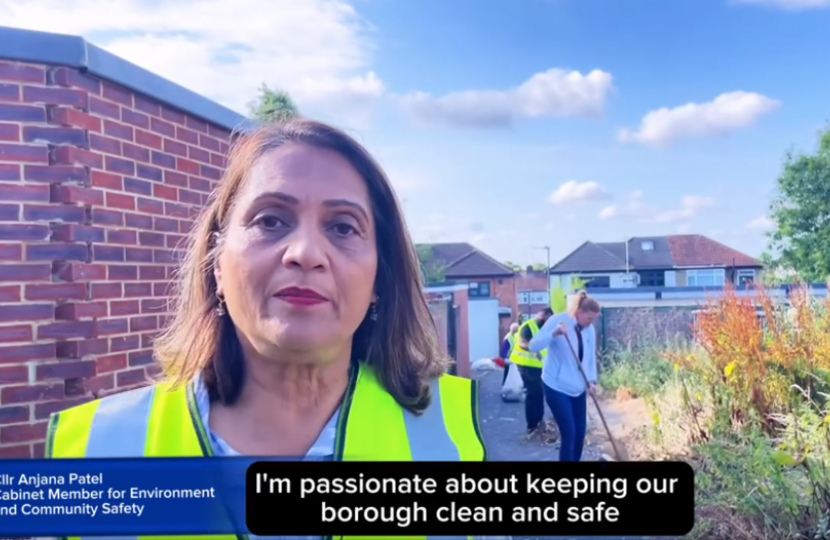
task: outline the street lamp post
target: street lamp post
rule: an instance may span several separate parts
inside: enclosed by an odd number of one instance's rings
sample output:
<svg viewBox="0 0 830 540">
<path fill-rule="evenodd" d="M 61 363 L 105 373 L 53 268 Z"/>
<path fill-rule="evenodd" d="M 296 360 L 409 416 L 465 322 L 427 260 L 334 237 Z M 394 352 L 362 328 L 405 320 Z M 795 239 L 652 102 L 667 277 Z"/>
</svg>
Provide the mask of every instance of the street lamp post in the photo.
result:
<svg viewBox="0 0 830 540">
<path fill-rule="evenodd" d="M 541 246 L 536 248 L 537 249 L 546 251 L 546 262 L 547 260 L 546 269 L 546 287 L 548 290 L 549 302 L 549 306 L 553 306 L 553 297 L 551 288 L 550 283 L 550 270 L 551 266 L 550 259 L 550 246 Z"/>
</svg>

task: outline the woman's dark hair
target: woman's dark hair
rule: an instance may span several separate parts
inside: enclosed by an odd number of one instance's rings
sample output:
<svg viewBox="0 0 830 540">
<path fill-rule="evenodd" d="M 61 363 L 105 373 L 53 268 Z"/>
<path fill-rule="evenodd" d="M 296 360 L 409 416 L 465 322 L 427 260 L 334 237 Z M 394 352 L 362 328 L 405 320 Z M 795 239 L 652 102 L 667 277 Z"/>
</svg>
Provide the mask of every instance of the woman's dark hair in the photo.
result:
<svg viewBox="0 0 830 540">
<path fill-rule="evenodd" d="M 254 163 L 266 153 L 287 144 L 300 144 L 335 152 L 347 160 L 359 173 L 367 184 L 377 232 L 378 269 L 375 281 L 377 319 L 372 321 L 368 312 L 353 338 L 352 357 L 375 368 L 383 385 L 402 407 L 416 413 L 423 411 L 430 403 L 429 380 L 446 372 L 449 358 L 439 349 L 436 331 L 422 289 L 420 266 L 397 199 L 384 172 L 364 148 L 344 132 L 322 123 L 306 120 L 294 120 L 284 123 L 270 124 L 238 137 L 231 148 L 225 173 L 218 187 L 194 224 L 179 272 L 172 321 L 154 343 L 156 356 L 174 387 L 187 384 L 201 373 L 212 399 L 231 405 L 239 398 L 245 381 L 245 367 L 241 347 L 230 316 L 218 316 L 214 265 L 221 250 L 231 211 Z"/>
</svg>

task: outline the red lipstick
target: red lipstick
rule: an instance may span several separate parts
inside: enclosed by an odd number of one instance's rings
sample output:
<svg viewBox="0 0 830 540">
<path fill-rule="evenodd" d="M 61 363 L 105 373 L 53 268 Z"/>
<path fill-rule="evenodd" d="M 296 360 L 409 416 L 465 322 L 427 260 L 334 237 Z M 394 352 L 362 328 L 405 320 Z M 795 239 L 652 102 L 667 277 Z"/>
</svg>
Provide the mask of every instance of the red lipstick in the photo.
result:
<svg viewBox="0 0 830 540">
<path fill-rule="evenodd" d="M 328 302 L 327 298 L 313 290 L 304 288 L 294 287 L 288 287 L 281 290 L 277 293 L 274 296 L 293 305 L 300 306 L 312 306 Z"/>
</svg>

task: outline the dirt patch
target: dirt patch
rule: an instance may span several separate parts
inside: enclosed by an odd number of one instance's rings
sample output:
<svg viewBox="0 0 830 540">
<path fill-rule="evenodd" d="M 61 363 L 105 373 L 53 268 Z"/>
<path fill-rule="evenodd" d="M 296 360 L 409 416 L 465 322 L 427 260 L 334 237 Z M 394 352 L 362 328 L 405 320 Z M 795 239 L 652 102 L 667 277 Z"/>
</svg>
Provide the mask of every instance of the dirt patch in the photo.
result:
<svg viewBox="0 0 830 540">
<path fill-rule="evenodd" d="M 642 398 L 638 398 L 628 393 L 621 395 L 604 395 L 599 398 L 601 408 L 609 428 L 617 443 L 624 447 L 622 451 L 627 460 L 636 460 L 644 454 L 641 447 L 645 435 L 653 424 L 653 416 L 646 403 Z M 587 437 L 591 444 L 600 447 L 603 453 L 614 456 L 613 448 L 592 399 L 589 408 L 589 432 Z"/>
</svg>

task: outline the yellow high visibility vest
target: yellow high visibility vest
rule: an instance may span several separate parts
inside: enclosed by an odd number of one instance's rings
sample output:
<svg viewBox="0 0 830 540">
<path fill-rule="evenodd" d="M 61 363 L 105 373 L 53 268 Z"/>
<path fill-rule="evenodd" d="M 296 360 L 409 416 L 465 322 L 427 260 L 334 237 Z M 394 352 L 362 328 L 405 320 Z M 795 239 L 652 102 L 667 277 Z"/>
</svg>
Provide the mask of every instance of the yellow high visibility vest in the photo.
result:
<svg viewBox="0 0 830 540">
<path fill-rule="evenodd" d="M 480 430 L 478 382 L 445 374 L 431 382 L 432 403 L 419 417 L 403 409 L 383 387 L 373 369 L 360 362 L 351 371 L 349 384 L 341 407 L 335 442 L 334 461 L 486 461 L 486 450 Z M 214 455 L 196 403 L 193 384 L 173 391 L 166 383 L 121 393 L 65 410 L 52 416 L 47 433 L 46 457 L 55 458 L 201 457 Z M 247 540 L 247 535 L 215 535 L 192 537 L 201 540 Z M 180 537 L 132 537 L 136 540 L 170 540 L 184 538 Z M 337 536 L 338 540 L 365 540 L 361 537 Z M 429 537 L 400 537 L 410 540 L 429 540 Z M 469 540 L 467 536 L 455 540 Z"/>
<path fill-rule="evenodd" d="M 516 365 L 530 367 L 539 368 L 543 368 L 543 362 L 537 358 L 536 354 L 532 353 L 521 347 L 517 340 L 509 360 Z M 520 339 L 522 331 L 525 326 L 529 327 L 534 337 L 540 329 L 535 319 L 531 319 L 522 324 L 517 334 Z M 547 349 L 541 353 L 543 360 L 547 355 Z"/>
<path fill-rule="evenodd" d="M 510 348 L 508 356 L 508 361 L 512 353 L 513 349 L 514 350 L 517 340 L 517 335 L 515 334 L 510 334 L 507 336 L 507 340 L 509 344 Z"/>
</svg>

